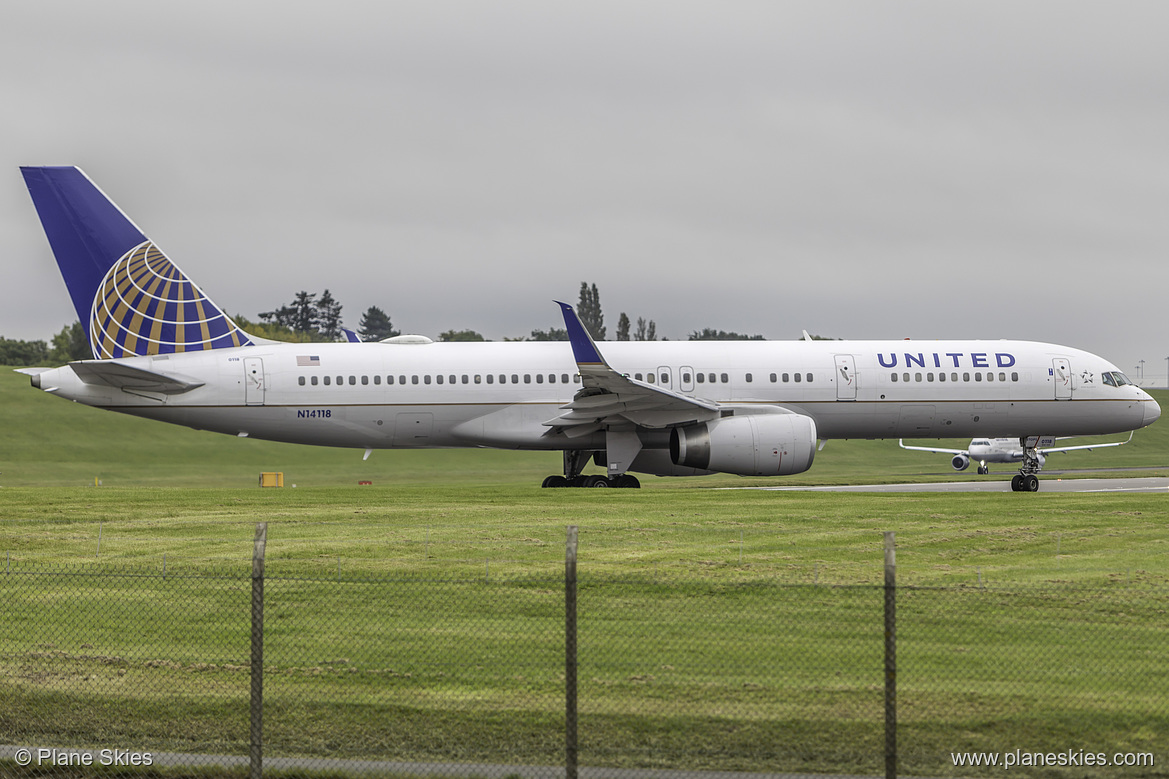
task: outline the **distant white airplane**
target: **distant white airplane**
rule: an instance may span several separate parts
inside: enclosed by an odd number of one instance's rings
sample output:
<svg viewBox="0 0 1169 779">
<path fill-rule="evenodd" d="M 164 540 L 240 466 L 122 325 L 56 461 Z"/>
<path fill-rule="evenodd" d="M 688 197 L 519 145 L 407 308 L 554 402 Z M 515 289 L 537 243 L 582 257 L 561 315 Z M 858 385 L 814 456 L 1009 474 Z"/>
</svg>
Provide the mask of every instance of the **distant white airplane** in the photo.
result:
<svg viewBox="0 0 1169 779">
<path fill-rule="evenodd" d="M 978 462 L 977 473 L 981 475 L 989 473 L 988 463 L 1021 463 L 1024 458 L 1024 441 L 1017 438 L 974 438 L 966 450 L 913 446 L 906 446 L 903 439 L 898 441 L 901 448 L 908 450 L 952 454 L 951 465 L 957 471 L 965 471 L 972 461 Z M 1046 447 L 1040 446 L 1036 448 L 1037 470 L 1041 470 L 1045 463 L 1047 455 L 1079 450 L 1090 450 L 1124 445 L 1132 440 L 1132 432 L 1126 441 L 1059 447 Z"/>
<path fill-rule="evenodd" d="M 548 476 L 543 486 L 635 487 L 634 473 L 681 476 L 718 472 L 752 476 L 794 475 L 811 467 L 819 438 L 1026 437 L 1019 473 L 1011 482 L 1016 491 L 1038 490 L 1039 437 L 1108 434 L 1143 428 L 1160 417 L 1159 405 L 1104 358 L 1071 347 L 1023 341 L 842 341 L 636 342 L 595 344 L 571 306 L 559 304 L 570 342 L 434 343 L 427 337 L 403 335 L 381 341 L 307 344 L 274 342 L 244 332 L 76 167 L 28 167 L 21 170 L 95 357 L 56 368 L 24 368 L 34 387 L 86 405 L 243 437 L 371 450 L 378 448 L 482 447 L 563 452 L 563 475 Z M 608 474 L 582 476 L 590 458 Z M 765 278 L 743 278 L 743 285 L 770 283 Z"/>
</svg>

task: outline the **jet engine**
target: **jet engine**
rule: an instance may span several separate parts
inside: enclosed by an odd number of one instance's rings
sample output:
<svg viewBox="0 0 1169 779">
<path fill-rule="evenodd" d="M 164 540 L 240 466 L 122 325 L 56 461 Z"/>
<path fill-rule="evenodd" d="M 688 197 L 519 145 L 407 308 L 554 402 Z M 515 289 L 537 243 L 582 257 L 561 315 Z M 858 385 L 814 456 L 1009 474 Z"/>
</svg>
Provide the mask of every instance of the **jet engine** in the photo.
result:
<svg viewBox="0 0 1169 779">
<path fill-rule="evenodd" d="M 814 420 L 804 414 L 755 414 L 726 417 L 702 424 L 675 428 L 671 431 L 670 452 L 672 462 L 678 466 L 749 476 L 789 475 L 803 472 L 811 468 L 816 448 L 816 428 Z"/>
<path fill-rule="evenodd" d="M 952 459 L 951 463 L 953 468 L 957 471 L 963 471 L 967 469 L 970 463 L 969 457 L 965 454 L 956 454 Z"/>
</svg>

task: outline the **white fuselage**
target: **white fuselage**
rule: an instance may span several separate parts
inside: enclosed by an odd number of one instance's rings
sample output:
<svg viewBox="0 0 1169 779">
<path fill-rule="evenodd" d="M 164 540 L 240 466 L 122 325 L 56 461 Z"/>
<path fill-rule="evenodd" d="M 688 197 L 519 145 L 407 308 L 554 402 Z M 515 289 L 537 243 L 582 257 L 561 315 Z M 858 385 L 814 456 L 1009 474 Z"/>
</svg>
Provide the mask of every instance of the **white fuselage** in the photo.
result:
<svg viewBox="0 0 1169 779">
<path fill-rule="evenodd" d="M 37 385 L 83 403 L 196 428 L 280 441 L 357 448 L 474 447 L 557 450 L 605 448 L 604 431 L 570 437 L 550 422 L 581 388 L 572 350 L 567 342 L 271 344 L 151 357 L 127 357 L 117 362 L 161 374 L 179 375 L 204 384 L 185 393 L 168 394 L 83 383 L 68 366 L 42 373 Z M 813 418 L 819 438 L 882 438 L 1072 436 L 1115 433 L 1144 427 L 1160 415 L 1158 404 L 1137 386 L 1106 386 L 1099 377 L 1116 367 L 1094 354 L 1058 345 L 1015 341 L 754 341 L 746 342 L 605 342 L 602 348 L 611 367 L 633 378 L 749 413 L 774 405 Z M 649 447 L 666 447 L 665 438 L 655 444 L 652 430 L 643 430 Z"/>
</svg>

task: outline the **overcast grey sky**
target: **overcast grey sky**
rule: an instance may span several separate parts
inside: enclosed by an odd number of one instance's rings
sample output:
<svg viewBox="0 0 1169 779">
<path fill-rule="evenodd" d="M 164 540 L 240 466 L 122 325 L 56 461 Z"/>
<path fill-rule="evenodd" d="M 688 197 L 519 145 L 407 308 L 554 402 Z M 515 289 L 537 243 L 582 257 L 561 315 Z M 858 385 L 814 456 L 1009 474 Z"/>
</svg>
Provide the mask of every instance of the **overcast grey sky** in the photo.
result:
<svg viewBox="0 0 1169 779">
<path fill-rule="evenodd" d="M 19 164 L 79 164 L 220 306 L 249 317 L 288 302 L 298 290 L 332 290 L 352 327 L 368 305 L 381 305 L 403 331 L 429 334 L 469 327 L 494 340 L 560 324 L 553 298 L 576 302 L 581 280 L 597 283 L 611 335 L 620 312 L 652 319 L 669 339 L 706 327 L 797 339 L 801 330 L 845 338 L 1019 338 L 1057 342 L 1097 352 L 1136 378 L 1143 358 L 1148 379 L 1164 383 L 1169 345 L 1165 303 L 1169 282 L 1169 4 L 1162 2 L 521 2 L 62 2 L 10 3 L 0 18 L 1 123 L 0 336 L 45 339 L 76 317 L 18 172 Z"/>
</svg>

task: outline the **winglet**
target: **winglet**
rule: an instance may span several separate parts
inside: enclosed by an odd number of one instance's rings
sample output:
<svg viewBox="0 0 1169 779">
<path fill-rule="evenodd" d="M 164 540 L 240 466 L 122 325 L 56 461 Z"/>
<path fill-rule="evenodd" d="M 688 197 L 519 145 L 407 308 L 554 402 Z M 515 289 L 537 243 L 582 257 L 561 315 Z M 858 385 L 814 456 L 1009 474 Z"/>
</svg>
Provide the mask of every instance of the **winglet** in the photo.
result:
<svg viewBox="0 0 1169 779">
<path fill-rule="evenodd" d="M 347 342 L 354 343 L 361 343 L 362 340 L 357 332 L 348 328 L 341 327 L 341 329 L 346 338 Z"/>
<path fill-rule="evenodd" d="M 559 301 L 555 301 L 560 306 L 576 361 L 578 366 L 593 365 L 602 366 L 607 365 L 600 353 L 595 343 L 572 306 Z"/>
</svg>

